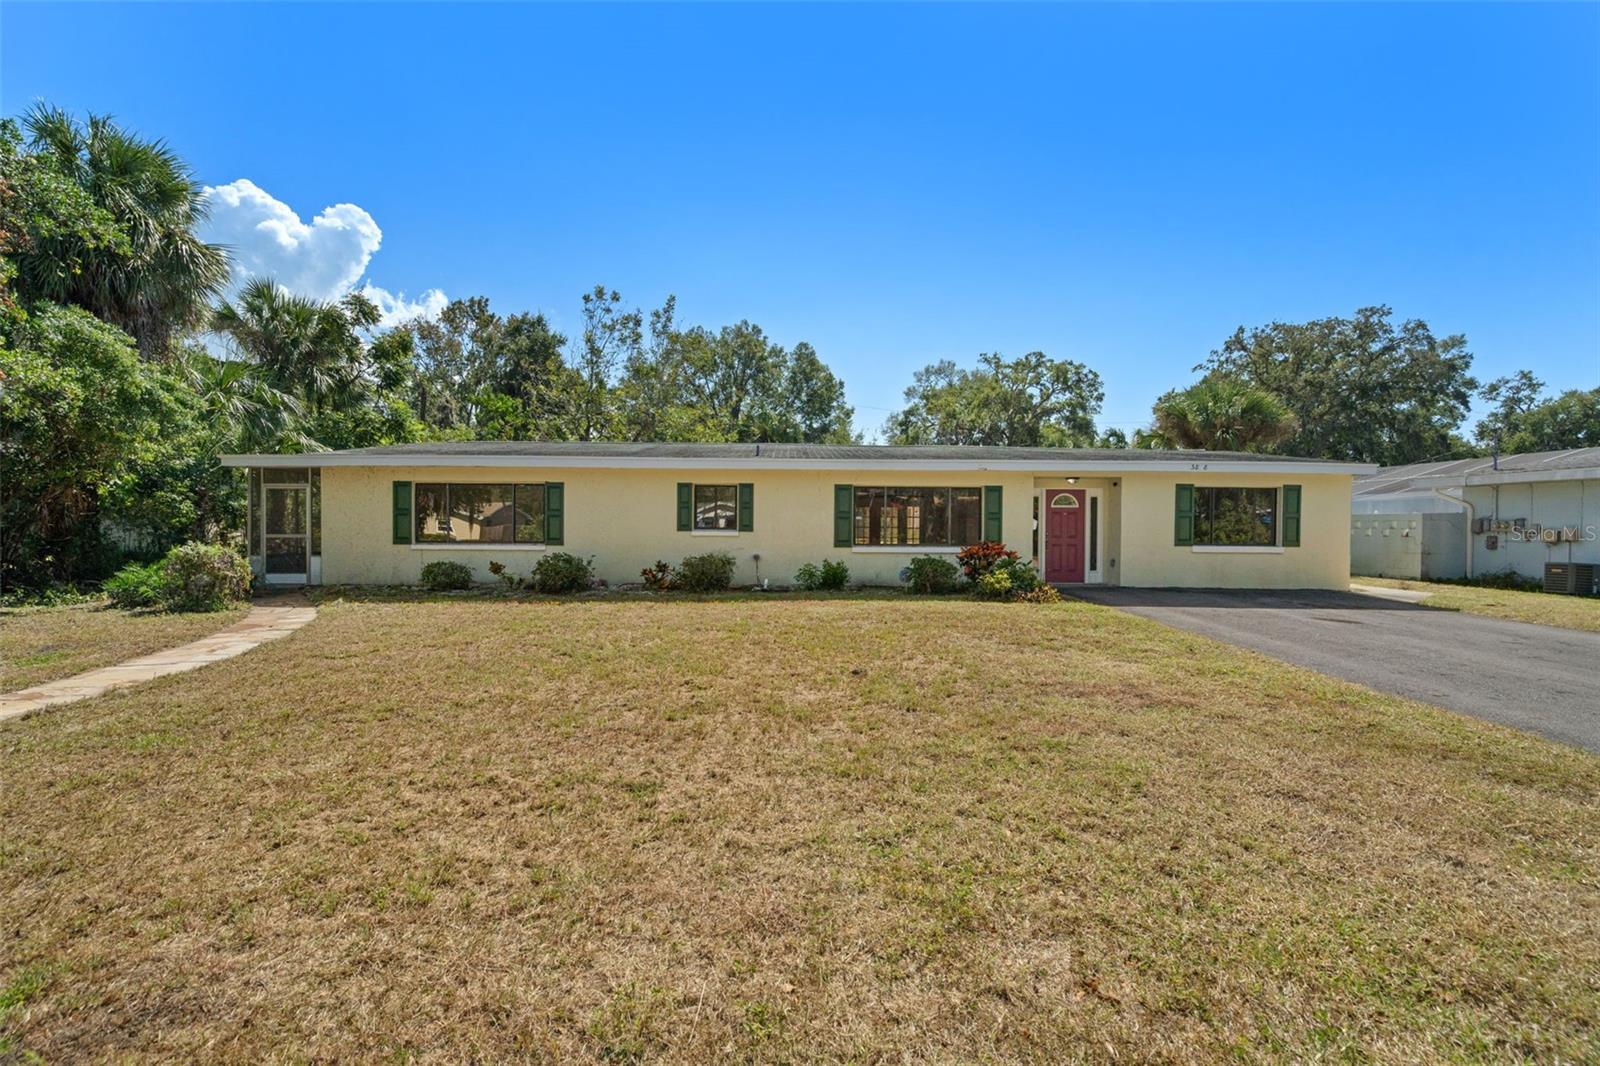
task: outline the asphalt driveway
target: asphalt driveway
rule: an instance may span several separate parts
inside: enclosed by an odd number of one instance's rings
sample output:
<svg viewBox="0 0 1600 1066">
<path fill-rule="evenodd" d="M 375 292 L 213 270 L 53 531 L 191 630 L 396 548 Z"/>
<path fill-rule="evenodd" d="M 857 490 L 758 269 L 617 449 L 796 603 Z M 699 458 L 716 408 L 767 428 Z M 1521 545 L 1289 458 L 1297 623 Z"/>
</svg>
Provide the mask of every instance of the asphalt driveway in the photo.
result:
<svg viewBox="0 0 1600 1066">
<path fill-rule="evenodd" d="M 1073 595 L 1248 648 L 1314 670 L 1600 752 L 1600 634 L 1466 615 L 1363 594 L 1316 591 L 1168 590 L 1103 587 L 1071 590 Z"/>
</svg>

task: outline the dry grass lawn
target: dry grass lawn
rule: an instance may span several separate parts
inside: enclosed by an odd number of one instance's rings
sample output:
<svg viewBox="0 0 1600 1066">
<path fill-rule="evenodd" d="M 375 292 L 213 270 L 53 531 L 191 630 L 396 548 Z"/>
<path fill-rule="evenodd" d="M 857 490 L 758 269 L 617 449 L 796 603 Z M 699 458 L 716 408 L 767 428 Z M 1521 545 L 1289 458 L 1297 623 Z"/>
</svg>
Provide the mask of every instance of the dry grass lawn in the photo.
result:
<svg viewBox="0 0 1600 1066">
<path fill-rule="evenodd" d="M 133 657 L 145 655 L 206 636 L 242 618 L 249 608 L 243 606 L 209 614 L 182 614 L 127 611 L 102 603 L 62 607 L 0 608 L 0 692 L 7 692 L 111 665 Z"/>
<path fill-rule="evenodd" d="M 0 727 L 0 1022 L 9 1051 L 57 1060 L 822 1061 L 1596 1060 L 1600 1047 L 1600 758 L 1362 689 L 1089 604 L 1031 607 L 898 597 L 330 602 L 308 628 L 236 659 Z"/>
<path fill-rule="evenodd" d="M 1496 589 L 1439 582 L 1369 577 L 1352 577 L 1353 582 L 1383 587 L 1422 591 L 1430 594 L 1421 602 L 1424 606 L 1505 619 L 1574 629 L 1600 632 L 1600 597 L 1571 596 L 1532 591 Z"/>
</svg>

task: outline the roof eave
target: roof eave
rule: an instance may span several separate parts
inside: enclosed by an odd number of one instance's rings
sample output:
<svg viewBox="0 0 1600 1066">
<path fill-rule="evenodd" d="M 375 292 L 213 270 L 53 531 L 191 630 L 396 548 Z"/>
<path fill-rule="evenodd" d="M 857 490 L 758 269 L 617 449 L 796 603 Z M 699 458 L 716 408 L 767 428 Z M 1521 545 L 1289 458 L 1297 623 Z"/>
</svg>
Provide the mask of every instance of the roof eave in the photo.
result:
<svg viewBox="0 0 1600 1066">
<path fill-rule="evenodd" d="M 1600 480 L 1600 467 L 1582 467 L 1578 468 L 1556 468 L 1540 470 L 1491 470 L 1468 474 L 1420 476 L 1412 479 L 1427 488 L 1442 487 L 1468 487 L 1533 482 L 1585 480 Z"/>
<path fill-rule="evenodd" d="M 230 454 L 219 457 L 223 466 L 271 468 L 298 467 L 450 467 L 597 469 L 897 470 L 1026 472 L 1064 474 L 1083 472 L 1123 475 L 1144 472 L 1212 473 L 1233 470 L 1259 473 L 1364 475 L 1376 472 L 1377 465 L 1284 459 L 1206 461 L 1203 457 L 1192 460 L 1100 461 L 1090 459 L 1034 460 L 851 460 L 748 458 L 624 457 L 557 455 L 376 455 L 342 452 L 294 454 Z"/>
</svg>

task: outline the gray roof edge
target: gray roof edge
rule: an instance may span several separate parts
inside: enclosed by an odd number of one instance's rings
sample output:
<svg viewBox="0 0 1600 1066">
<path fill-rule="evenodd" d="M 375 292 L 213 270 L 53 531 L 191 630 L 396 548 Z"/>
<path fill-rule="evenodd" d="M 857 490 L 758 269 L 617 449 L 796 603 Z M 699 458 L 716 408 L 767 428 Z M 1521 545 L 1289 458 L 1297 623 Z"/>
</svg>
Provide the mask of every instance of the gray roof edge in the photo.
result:
<svg viewBox="0 0 1600 1066">
<path fill-rule="evenodd" d="M 1187 449 L 1121 449 L 971 445 L 906 445 L 750 443 L 660 443 L 537 441 L 443 441 L 367 447 L 298 454 L 301 459 L 340 457 L 464 456 L 497 455 L 530 457 L 583 455 L 620 458 L 764 458 L 768 459 L 839 458 L 909 461 L 936 459 L 986 459 L 1102 461 L 1281 462 L 1352 465 L 1344 460 L 1257 453 Z M 291 453 L 257 453 L 279 455 Z"/>
<path fill-rule="evenodd" d="M 711 468 L 869 469 L 904 466 L 938 470 L 960 469 L 1031 470 L 1076 468 L 1115 471 L 1204 471 L 1211 466 L 1253 468 L 1260 471 L 1359 474 L 1375 472 L 1376 465 L 1288 456 L 1190 450 L 1019 448 L 992 446 L 940 446 L 745 444 L 631 444 L 612 442 L 433 442 L 299 454 L 232 454 L 221 457 L 225 466 L 501 466 Z"/>
<path fill-rule="evenodd" d="M 1443 487 L 1540 481 L 1600 479 L 1600 448 L 1579 448 L 1554 451 L 1505 454 L 1498 458 L 1487 456 L 1386 467 L 1357 480 L 1356 492 L 1371 491 L 1382 485 L 1403 482 L 1422 483 L 1422 487 Z"/>
</svg>

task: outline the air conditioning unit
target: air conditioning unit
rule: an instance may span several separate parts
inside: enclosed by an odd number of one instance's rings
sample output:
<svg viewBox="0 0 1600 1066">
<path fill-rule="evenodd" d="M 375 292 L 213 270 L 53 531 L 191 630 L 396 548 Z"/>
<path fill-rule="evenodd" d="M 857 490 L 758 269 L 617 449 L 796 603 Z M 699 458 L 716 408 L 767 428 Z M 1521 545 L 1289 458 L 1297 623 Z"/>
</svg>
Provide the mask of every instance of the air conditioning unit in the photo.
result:
<svg viewBox="0 0 1600 1066">
<path fill-rule="evenodd" d="M 1600 567 L 1595 564 L 1550 562 L 1545 564 L 1544 575 L 1544 588 L 1546 592 L 1579 595 L 1600 595 Z"/>
</svg>

